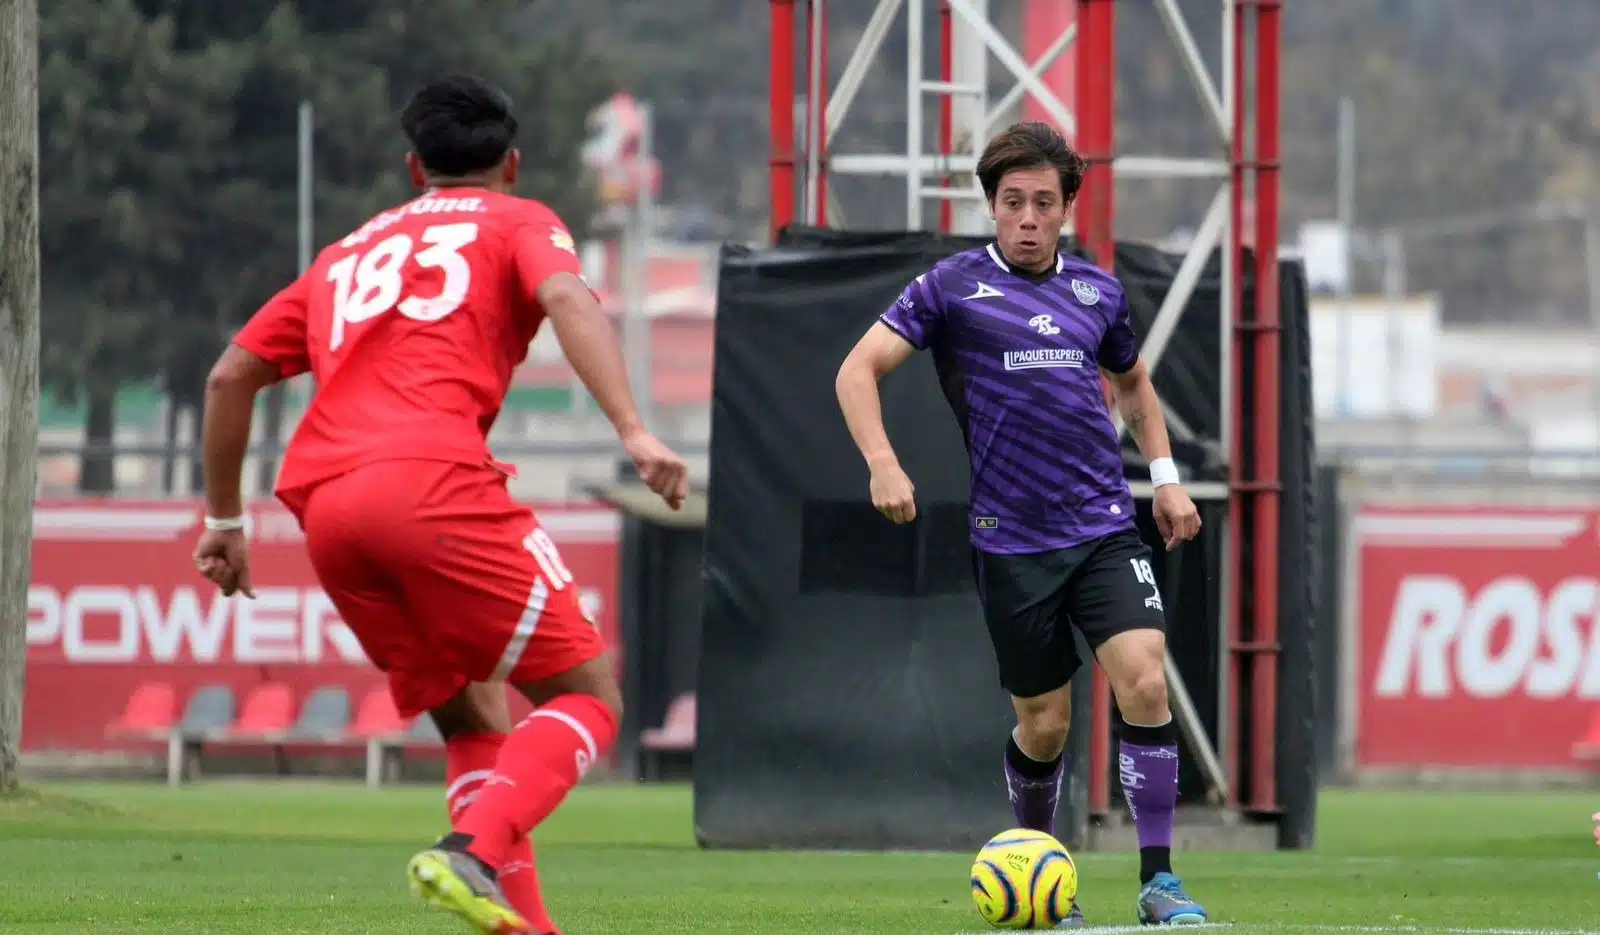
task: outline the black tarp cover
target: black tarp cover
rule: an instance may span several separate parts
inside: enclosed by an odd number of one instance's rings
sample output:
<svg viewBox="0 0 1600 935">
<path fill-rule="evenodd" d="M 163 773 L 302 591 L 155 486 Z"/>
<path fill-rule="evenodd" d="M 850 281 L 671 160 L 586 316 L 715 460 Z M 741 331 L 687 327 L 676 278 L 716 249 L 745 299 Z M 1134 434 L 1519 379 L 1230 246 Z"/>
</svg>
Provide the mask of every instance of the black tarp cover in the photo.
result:
<svg viewBox="0 0 1600 935">
<path fill-rule="evenodd" d="M 867 472 L 837 410 L 832 386 L 840 360 L 910 280 L 949 254 L 983 241 L 915 233 L 862 234 L 791 229 L 774 249 L 724 248 L 719 281 L 701 663 L 697 680 L 699 726 L 695 768 L 695 825 L 702 844 L 716 847 L 971 848 L 1012 823 L 1000 769 L 1004 739 L 1012 723 L 972 586 L 966 524 L 967 464 L 962 440 L 925 355 L 917 355 L 881 384 L 886 426 L 917 488 L 920 522 L 899 527 L 882 520 L 866 500 Z M 1155 380 L 1166 401 L 1201 435 L 1214 436 L 1218 407 L 1219 275 L 1205 274 Z M 1219 546 L 1213 541 L 1192 545 L 1176 568 L 1186 597 L 1167 604 L 1190 622 L 1172 648 L 1211 729 L 1215 730 Z M 1150 248 L 1127 245 L 1116 256 L 1142 336 L 1164 296 L 1177 260 Z M 1078 775 L 1061 815 L 1062 836 L 1072 845 L 1082 830 L 1084 762 Z M 1202 441 L 1176 451 L 1193 475 L 1216 476 L 1215 452 Z M 1084 748 L 1087 704 L 1075 710 L 1075 748 Z M 1191 766 L 1184 786 L 1197 785 Z"/>
</svg>

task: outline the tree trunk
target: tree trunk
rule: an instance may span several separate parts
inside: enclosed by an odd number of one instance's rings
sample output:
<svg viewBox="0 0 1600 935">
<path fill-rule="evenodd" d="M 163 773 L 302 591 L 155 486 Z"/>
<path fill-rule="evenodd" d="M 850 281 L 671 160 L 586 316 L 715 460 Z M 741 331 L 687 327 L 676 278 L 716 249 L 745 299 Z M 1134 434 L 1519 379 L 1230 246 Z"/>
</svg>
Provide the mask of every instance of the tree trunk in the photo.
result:
<svg viewBox="0 0 1600 935">
<path fill-rule="evenodd" d="M 33 502 L 37 485 L 39 322 L 38 161 L 38 21 L 36 0 L 0 0 L 0 795 L 13 791 L 17 786 L 25 663 L 26 604 L 30 576 Z"/>
<path fill-rule="evenodd" d="M 93 495 L 109 495 L 115 492 L 115 459 L 116 391 L 110 388 L 91 388 L 86 394 L 85 446 L 80 459 L 79 493 Z"/>
</svg>

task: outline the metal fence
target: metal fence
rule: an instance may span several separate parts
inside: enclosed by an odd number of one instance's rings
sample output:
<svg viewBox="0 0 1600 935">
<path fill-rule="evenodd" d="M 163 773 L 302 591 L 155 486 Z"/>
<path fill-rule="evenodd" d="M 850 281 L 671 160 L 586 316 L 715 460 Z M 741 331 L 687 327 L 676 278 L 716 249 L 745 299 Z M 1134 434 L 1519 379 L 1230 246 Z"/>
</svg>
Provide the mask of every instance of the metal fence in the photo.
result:
<svg viewBox="0 0 1600 935">
<path fill-rule="evenodd" d="M 124 429 L 110 443 L 88 443 L 79 432 L 46 434 L 39 446 L 38 497 L 53 499 L 86 496 L 132 499 L 156 499 L 197 496 L 203 489 L 198 447 L 191 438 Z M 590 500 L 592 487 L 617 480 L 627 460 L 609 424 L 595 412 L 584 414 L 551 414 L 513 418 L 513 424 L 490 435 L 490 447 L 496 457 L 518 469 L 510 489 L 516 497 L 543 500 Z M 657 412 L 658 434 L 688 460 L 693 482 L 702 483 L 706 475 L 710 414 L 699 406 L 698 411 Z M 284 446 L 264 442 L 258 437 L 247 453 L 243 486 L 247 495 L 270 496 Z M 110 489 L 86 489 L 83 480 L 95 473 L 85 469 L 94 461 L 109 461 Z"/>
</svg>

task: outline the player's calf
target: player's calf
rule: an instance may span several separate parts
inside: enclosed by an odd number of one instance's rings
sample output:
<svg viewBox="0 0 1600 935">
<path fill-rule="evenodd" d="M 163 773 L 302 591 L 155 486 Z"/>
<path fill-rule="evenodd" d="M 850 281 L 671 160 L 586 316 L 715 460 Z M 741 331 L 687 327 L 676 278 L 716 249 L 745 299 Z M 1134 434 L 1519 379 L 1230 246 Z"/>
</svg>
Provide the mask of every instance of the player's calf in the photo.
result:
<svg viewBox="0 0 1600 935">
<path fill-rule="evenodd" d="M 513 844 L 544 820 L 580 781 L 594 763 L 606 756 L 615 740 L 620 716 L 620 695 L 607 658 L 601 657 L 581 664 L 553 678 L 516 687 L 539 706 L 510 733 L 497 759 L 493 775 L 484 785 L 478 797 L 456 823 L 457 830 L 470 837 L 469 850 L 491 868 L 499 869 L 508 862 Z"/>
<path fill-rule="evenodd" d="M 1013 697 L 1013 705 L 1017 715 L 1017 726 L 1008 739 L 1005 760 L 1005 772 L 1009 797 L 1019 826 L 1053 835 L 1055 818 L 1065 771 L 1063 752 L 1070 722 L 1070 698 L 1065 687 L 1041 695 L 1027 698 Z"/>
<path fill-rule="evenodd" d="M 1005 773 L 1008 793 L 1018 826 L 1054 835 L 1055 820 L 1066 772 L 1064 752 L 1070 721 L 1070 696 L 1066 687 L 1034 698 L 1012 698 L 1019 724 L 1008 739 L 1005 757 Z M 1057 928 L 1083 928 L 1087 922 L 1075 900 L 1069 914 Z"/>
<path fill-rule="evenodd" d="M 510 725 L 501 730 L 466 733 L 447 730 L 446 725 L 455 726 L 448 718 L 441 722 L 441 731 L 446 737 L 446 798 L 452 827 L 479 796 L 484 785 L 491 777 Z M 505 864 L 498 869 L 497 881 L 508 904 L 529 922 L 537 932 L 557 935 L 557 929 L 544 906 L 531 837 L 526 835 L 513 843 Z M 489 700 L 504 712 L 504 685 L 494 685 L 495 696 Z M 478 723 L 496 723 L 509 718 L 491 717 L 479 719 Z"/>
</svg>

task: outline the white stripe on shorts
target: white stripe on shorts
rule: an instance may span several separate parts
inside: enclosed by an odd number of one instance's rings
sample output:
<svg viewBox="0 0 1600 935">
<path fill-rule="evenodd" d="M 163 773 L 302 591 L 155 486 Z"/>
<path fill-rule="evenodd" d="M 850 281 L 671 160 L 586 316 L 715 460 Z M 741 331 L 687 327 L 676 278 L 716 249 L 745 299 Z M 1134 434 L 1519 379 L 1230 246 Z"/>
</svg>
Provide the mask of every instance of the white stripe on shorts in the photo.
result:
<svg viewBox="0 0 1600 935">
<path fill-rule="evenodd" d="M 524 611 L 491 677 L 491 681 L 505 681 L 518 666 L 543 614 L 549 594 L 548 586 L 542 577 L 536 577 Z"/>
</svg>

